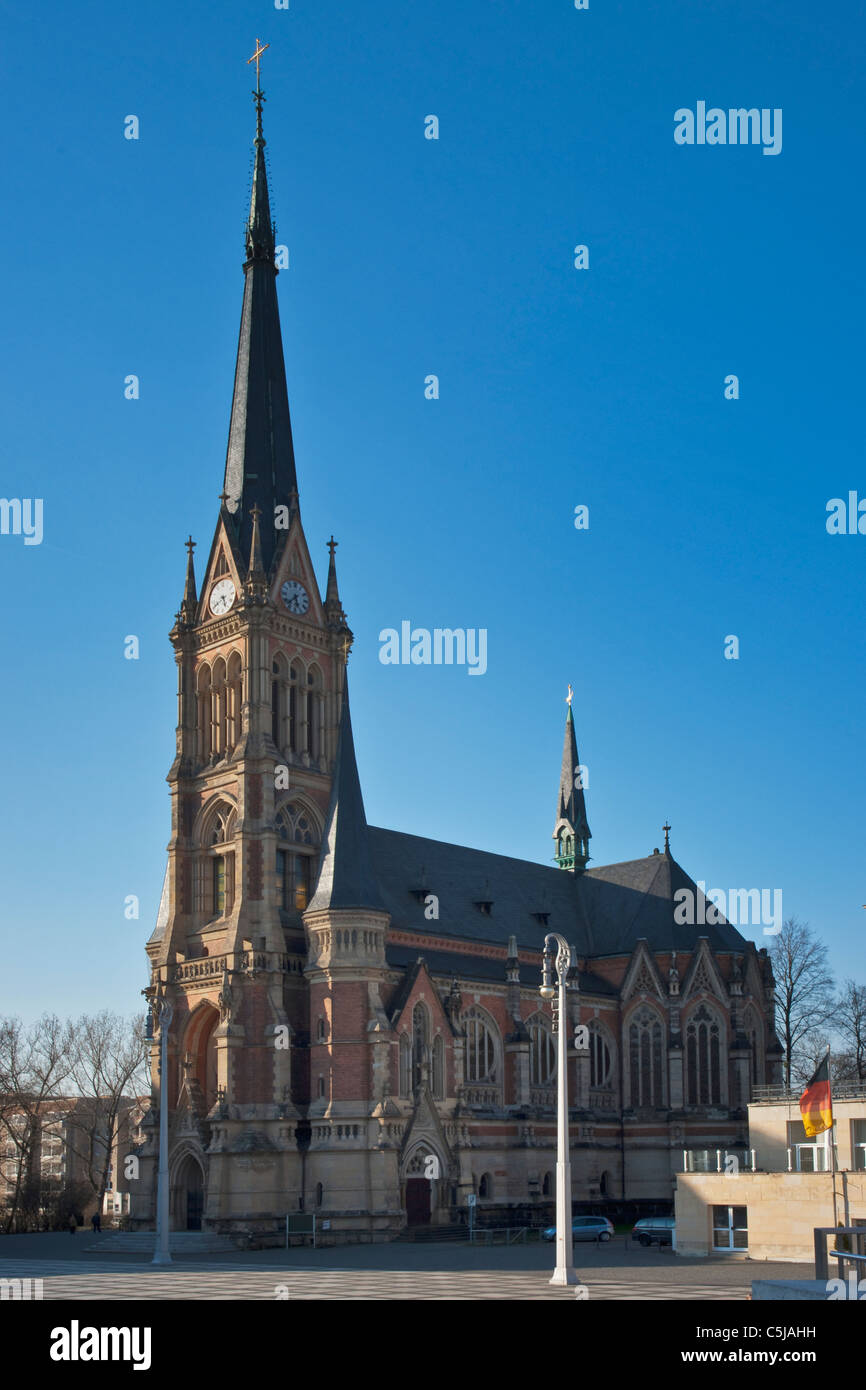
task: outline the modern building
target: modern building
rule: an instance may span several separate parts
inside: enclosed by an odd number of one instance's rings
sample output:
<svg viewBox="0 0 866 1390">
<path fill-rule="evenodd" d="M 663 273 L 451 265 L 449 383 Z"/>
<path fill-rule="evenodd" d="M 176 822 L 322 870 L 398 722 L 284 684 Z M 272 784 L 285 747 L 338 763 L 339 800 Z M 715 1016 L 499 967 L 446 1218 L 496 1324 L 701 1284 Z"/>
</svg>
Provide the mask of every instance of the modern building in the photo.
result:
<svg viewBox="0 0 866 1390">
<path fill-rule="evenodd" d="M 670 1208 L 681 1149 L 744 1143 L 750 1088 L 778 1079 L 769 957 L 713 910 L 665 844 L 647 855 L 605 867 L 589 867 L 590 834 L 570 698 L 567 713 L 551 846 L 537 845 L 541 864 L 367 825 L 354 749 L 346 675 L 352 636 L 339 592 L 333 537 L 321 589 L 302 523 L 277 301 L 277 275 L 259 91 L 240 329 L 221 505 L 199 584 L 190 539 L 183 594 L 171 635 L 179 676 L 167 873 L 156 927 L 148 943 L 151 999 L 172 1003 L 167 1072 L 172 1220 L 175 1226 L 277 1234 L 289 1214 L 316 1211 L 338 1239 L 387 1239 L 410 1223 L 465 1221 L 471 1196 L 480 1221 L 545 1220 L 552 1206 L 555 1159 L 553 1019 L 538 993 L 544 936 L 557 931 L 574 947 L 568 1027 L 585 1023 L 588 1033 L 570 1063 L 573 1199 L 580 1204 L 632 1202 L 639 1209 Z M 155 1220 L 158 1107 L 149 1113 L 134 1218 L 144 1226 Z M 683 893 L 702 908 L 695 927 L 677 920 Z M 153 1082 L 159 1088 L 158 1039 L 153 1039 Z"/>
<path fill-rule="evenodd" d="M 749 1140 L 747 1150 L 685 1153 L 677 1180 L 675 1206 L 678 1254 L 703 1255 L 727 1252 L 757 1259 L 813 1262 L 815 1228 L 836 1226 L 866 1226 L 866 1082 L 842 1082 L 833 1086 L 834 1128 L 813 1140 L 806 1137 L 799 1111 L 799 1093 L 777 1086 L 758 1088 L 749 1107 Z"/>
</svg>

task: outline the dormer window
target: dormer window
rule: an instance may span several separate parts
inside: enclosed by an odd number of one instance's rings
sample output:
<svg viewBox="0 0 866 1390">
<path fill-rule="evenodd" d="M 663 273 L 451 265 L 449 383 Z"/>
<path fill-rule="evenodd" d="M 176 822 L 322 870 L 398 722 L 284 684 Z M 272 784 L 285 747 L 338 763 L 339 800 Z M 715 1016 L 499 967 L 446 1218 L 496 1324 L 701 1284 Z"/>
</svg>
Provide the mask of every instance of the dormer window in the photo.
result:
<svg viewBox="0 0 866 1390">
<path fill-rule="evenodd" d="M 492 900 L 481 900 L 476 902 L 474 904 L 481 914 L 490 917 L 492 914 L 492 908 L 493 904 Z"/>
<path fill-rule="evenodd" d="M 549 924 L 550 914 L 549 912 L 535 912 L 531 914 L 534 920 L 541 926 L 546 928 Z"/>
<path fill-rule="evenodd" d="M 429 889 L 420 887 L 409 888 L 410 897 L 411 895 L 418 904 L 424 904 L 429 894 Z"/>
</svg>

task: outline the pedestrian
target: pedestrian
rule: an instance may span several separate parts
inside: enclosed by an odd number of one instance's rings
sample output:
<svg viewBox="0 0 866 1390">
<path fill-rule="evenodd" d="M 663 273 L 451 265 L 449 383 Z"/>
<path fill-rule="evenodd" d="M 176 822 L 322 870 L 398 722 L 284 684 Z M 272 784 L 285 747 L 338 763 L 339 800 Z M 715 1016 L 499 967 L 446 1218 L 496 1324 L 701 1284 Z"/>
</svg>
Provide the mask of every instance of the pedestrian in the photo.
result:
<svg viewBox="0 0 866 1390">
<path fill-rule="evenodd" d="M 70 1235 L 74 1237 L 76 1233 L 77 1225 L 76 1217 L 74 1212 L 71 1212 L 69 1217 L 68 1228 L 69 1226 Z"/>
<path fill-rule="evenodd" d="M 101 1233 L 101 1219 L 99 1211 L 97 1209 L 93 1214 L 91 1220 L 92 1227 L 95 1234 Z"/>
</svg>

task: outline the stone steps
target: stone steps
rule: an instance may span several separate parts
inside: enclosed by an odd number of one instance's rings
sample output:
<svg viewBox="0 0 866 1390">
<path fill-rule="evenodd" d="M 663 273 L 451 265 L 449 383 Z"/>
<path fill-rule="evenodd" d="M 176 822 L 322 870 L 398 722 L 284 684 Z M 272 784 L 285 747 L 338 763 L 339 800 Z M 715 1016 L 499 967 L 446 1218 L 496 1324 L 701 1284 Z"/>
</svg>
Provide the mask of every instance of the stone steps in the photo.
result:
<svg viewBox="0 0 866 1390">
<path fill-rule="evenodd" d="M 172 1254 L 184 1255 L 235 1252 L 239 1247 L 238 1242 L 230 1236 L 207 1232 L 183 1231 L 171 1231 L 169 1238 L 169 1249 Z M 155 1250 L 156 1236 L 154 1231 L 135 1231 L 131 1232 L 109 1232 L 95 1237 L 93 1241 L 84 1247 L 87 1253 L 138 1253 L 151 1256 Z"/>
</svg>

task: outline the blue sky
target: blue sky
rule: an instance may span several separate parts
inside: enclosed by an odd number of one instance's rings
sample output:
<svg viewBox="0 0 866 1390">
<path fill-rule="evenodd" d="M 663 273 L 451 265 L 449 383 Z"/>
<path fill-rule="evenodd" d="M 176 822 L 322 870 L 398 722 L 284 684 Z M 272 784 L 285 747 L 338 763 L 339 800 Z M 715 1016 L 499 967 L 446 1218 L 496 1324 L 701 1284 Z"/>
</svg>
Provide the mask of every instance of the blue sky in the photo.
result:
<svg viewBox="0 0 866 1390">
<path fill-rule="evenodd" d="M 272 207 L 291 261 L 279 288 L 304 527 L 323 582 L 333 530 L 344 606 L 357 638 L 350 673 L 359 764 L 370 822 L 538 860 L 549 860 L 567 684 L 571 680 L 596 864 L 643 856 L 661 842 L 666 817 L 676 858 L 707 886 L 782 888 L 785 908 L 820 931 L 838 975 L 866 979 L 862 713 L 866 536 L 827 536 L 827 500 L 866 488 L 862 446 L 863 4 L 831 17 L 802 0 L 670 0 L 666 3 L 524 3 L 353 6 L 318 3 L 120 7 L 96 2 L 84 8 L 3 6 L 4 291 L 2 495 L 44 498 L 44 543 L 0 535 L 4 617 L 2 868 L 3 1011 L 136 1009 L 170 833 L 166 773 L 174 753 L 175 665 L 167 634 L 181 596 L 187 533 L 207 552 L 221 490 L 242 285 L 241 264 L 254 121 L 246 57 L 262 35 Z M 488 629 L 488 672 L 380 664 L 378 633 L 401 623 Z M 783 109 L 783 151 L 674 144 L 674 111 L 697 104 Z M 125 635 L 140 637 L 140 661 L 123 660 Z M 590 270 L 573 269 L 574 245 L 589 245 Z M 141 377 L 140 400 L 123 399 L 127 373 Z M 726 374 L 740 377 L 740 400 L 724 400 Z M 139 116 L 140 140 L 122 138 L 126 115 Z M 726 635 L 739 636 L 740 660 L 723 659 Z M 124 919 L 126 895 L 140 896 L 140 920 Z M 440 377 L 440 399 L 424 400 L 427 374 Z M 440 117 L 439 141 L 423 138 L 428 114 Z M 589 530 L 572 525 L 579 503 L 590 507 Z"/>
</svg>

